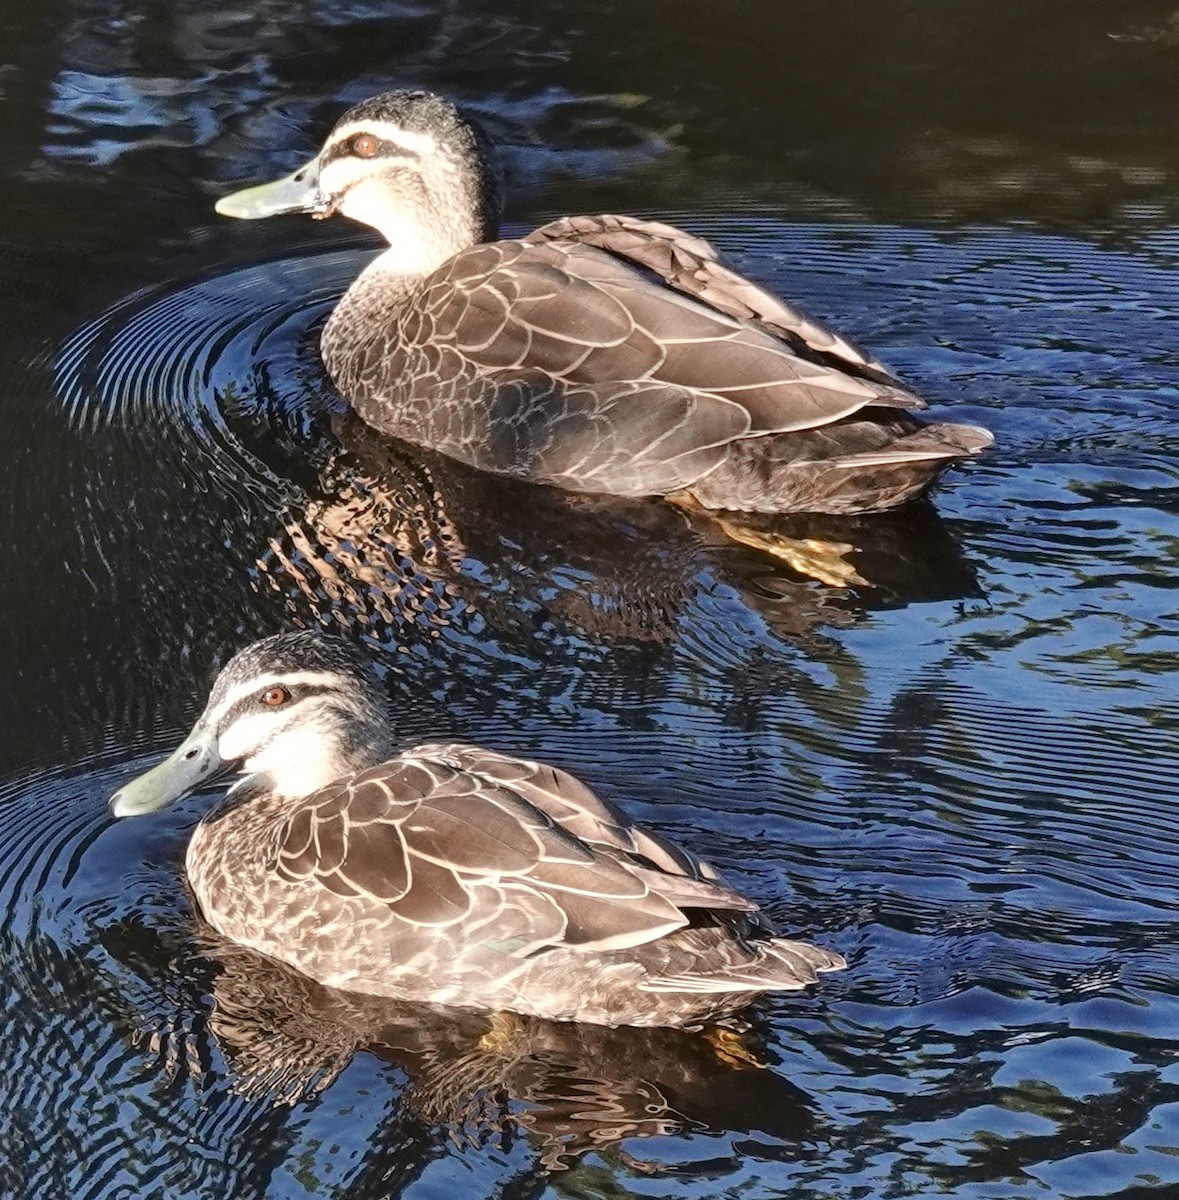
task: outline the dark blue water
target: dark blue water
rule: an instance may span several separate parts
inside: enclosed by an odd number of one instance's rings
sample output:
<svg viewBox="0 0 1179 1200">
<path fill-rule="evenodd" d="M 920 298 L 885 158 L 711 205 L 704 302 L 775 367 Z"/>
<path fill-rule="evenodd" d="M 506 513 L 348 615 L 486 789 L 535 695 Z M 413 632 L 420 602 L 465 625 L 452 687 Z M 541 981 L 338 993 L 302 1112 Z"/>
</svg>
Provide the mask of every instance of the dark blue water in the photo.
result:
<svg viewBox="0 0 1179 1200">
<path fill-rule="evenodd" d="M 1162 1197 L 1179 1190 L 1179 685 L 1179 326 L 1175 26 L 1166 6 L 877 4 L 682 6 L 672 26 L 662 5 L 290 5 L 275 0 L 244 15 L 195 4 L 65 4 L 0 17 L 2 462 L 0 488 L 0 1195 L 27 1200 L 154 1197 Z M 235 184 L 290 169 L 348 100 L 405 82 L 440 87 L 476 105 L 509 148 L 513 230 L 576 209 L 655 213 L 713 240 L 733 263 L 856 336 L 942 412 L 994 429 L 995 450 L 949 478 L 932 505 L 877 519 L 779 522 L 795 566 L 661 504 L 571 498 L 491 480 L 358 429 L 329 388 L 314 348 L 317 325 L 375 247 L 362 231 L 291 221 L 248 226 L 216 221 L 210 199 Z M 851 964 L 812 993 L 759 1004 L 737 1050 L 674 1032 L 583 1030 L 371 1004 L 328 993 L 195 928 L 179 863 L 202 800 L 136 822 L 110 823 L 106 796 L 170 745 L 200 706 L 216 666 L 246 639 L 293 625 L 359 630 L 386 668 L 402 737 L 463 737 L 560 763 L 716 863 L 784 928 L 838 948 Z"/>
</svg>

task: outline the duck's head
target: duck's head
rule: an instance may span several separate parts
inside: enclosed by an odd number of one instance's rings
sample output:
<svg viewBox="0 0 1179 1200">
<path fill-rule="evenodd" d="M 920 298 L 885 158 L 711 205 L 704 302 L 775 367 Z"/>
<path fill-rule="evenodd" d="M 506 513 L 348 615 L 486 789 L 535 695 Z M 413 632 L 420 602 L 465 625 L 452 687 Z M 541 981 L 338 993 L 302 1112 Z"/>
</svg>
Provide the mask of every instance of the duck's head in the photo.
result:
<svg viewBox="0 0 1179 1200">
<path fill-rule="evenodd" d="M 159 809 L 232 773 L 255 780 L 269 791 L 292 798 L 307 795 L 344 774 L 385 760 L 390 748 L 388 701 L 367 660 L 349 643 L 300 631 L 273 636 L 249 645 L 233 657 L 217 677 L 206 707 L 186 739 L 167 759 L 123 787 L 109 801 L 115 817 L 138 815 Z"/>
<path fill-rule="evenodd" d="M 394 248 L 405 254 L 409 269 L 419 270 L 418 257 L 434 266 L 464 247 L 496 236 L 501 206 L 500 174 L 487 138 L 450 101 L 430 93 L 398 90 L 367 99 L 344 113 L 315 157 L 286 178 L 233 193 L 217 202 L 216 209 L 221 215 L 249 219 L 296 212 L 323 218 L 338 213 L 376 228 Z"/>
</svg>

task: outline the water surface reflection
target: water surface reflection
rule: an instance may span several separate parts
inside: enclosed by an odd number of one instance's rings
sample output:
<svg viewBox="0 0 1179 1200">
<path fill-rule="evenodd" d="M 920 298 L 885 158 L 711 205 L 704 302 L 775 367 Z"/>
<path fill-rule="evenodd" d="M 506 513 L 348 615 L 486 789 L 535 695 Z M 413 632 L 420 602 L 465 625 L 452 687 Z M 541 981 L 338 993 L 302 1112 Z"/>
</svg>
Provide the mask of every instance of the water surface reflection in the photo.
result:
<svg viewBox="0 0 1179 1200">
<path fill-rule="evenodd" d="M 716 6 L 617 4 L 262 3 L 245 10 L 62 0 L 0 9 L 0 357 L 4 468 L 0 480 L 0 942 L 0 1193 L 22 1199 L 168 1197 L 725 1195 L 1147 1197 L 1176 1187 L 1179 837 L 1174 833 L 1178 384 L 1175 360 L 1176 170 L 1173 5 L 901 1 Z M 217 224 L 210 197 L 291 166 L 346 103 L 387 85 L 417 82 L 475 104 L 508 147 L 519 226 L 574 210 L 655 213 L 714 241 L 735 264 L 866 344 L 926 397 L 997 432 L 996 449 L 898 521 L 725 530 L 663 505 L 593 503 L 497 484 L 351 429 L 324 383 L 314 332 L 372 245 L 328 226 Z M 178 864 L 201 800 L 136 825 L 110 826 L 104 799 L 186 727 L 218 664 L 242 642 L 291 624 L 338 624 L 342 612 L 384 664 L 404 741 L 455 736 L 558 762 L 718 864 L 785 929 L 819 930 L 852 964 L 813 995 L 770 1002 L 752 1015 L 759 1070 L 718 1058 L 708 1042 L 650 1048 L 494 1038 L 461 1017 L 377 1033 L 332 999 L 309 1040 L 290 1006 L 298 980 L 264 1001 L 262 968 L 226 962 L 194 936 Z M 321 1089 L 280 1102 L 309 1072 Z"/>
<path fill-rule="evenodd" d="M 767 1067 L 764 1047 L 747 1023 L 699 1034 L 667 1029 L 616 1029 L 393 1002 L 324 988 L 280 964 L 225 941 L 205 927 L 195 948 L 215 965 L 206 1026 L 230 1066 L 236 1091 L 244 1097 L 267 1096 L 281 1104 L 304 1103 L 331 1086 L 360 1049 L 376 1055 L 398 1078 L 397 1124 L 425 1126 L 451 1144 L 476 1146 L 493 1142 L 507 1149 L 522 1136 L 542 1167 L 562 1170 L 583 1153 L 631 1138 L 675 1135 L 691 1129 L 723 1128 L 746 1134 L 756 1132 L 788 1145 L 810 1135 L 814 1118 L 803 1094 Z M 203 1029 L 194 1029 L 190 1012 L 144 1040 L 202 1086 L 210 1048 L 199 1044 Z M 123 928 L 125 943 L 152 935 Z"/>
</svg>

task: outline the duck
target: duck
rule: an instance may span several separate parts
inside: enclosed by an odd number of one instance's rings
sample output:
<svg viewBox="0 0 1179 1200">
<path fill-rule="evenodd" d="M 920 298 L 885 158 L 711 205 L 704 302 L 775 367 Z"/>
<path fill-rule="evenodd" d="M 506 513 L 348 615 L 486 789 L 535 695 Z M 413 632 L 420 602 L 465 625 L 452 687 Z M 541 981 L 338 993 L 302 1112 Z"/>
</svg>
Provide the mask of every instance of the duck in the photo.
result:
<svg viewBox="0 0 1179 1200">
<path fill-rule="evenodd" d="M 285 178 L 235 192 L 215 204 L 219 214 L 247 220 L 300 212 L 321 219 L 341 215 L 376 229 L 389 244 L 349 286 L 322 329 L 319 349 L 332 383 L 361 419 L 383 434 L 435 450 L 482 470 L 573 491 L 659 498 L 706 511 L 867 513 L 892 508 L 926 492 L 948 466 L 978 454 L 994 441 L 990 432 L 972 424 L 927 421 L 915 413 L 925 405 L 878 362 L 848 340 L 725 265 L 709 242 L 659 221 L 607 214 L 563 217 L 519 238 L 498 238 L 504 189 L 492 142 L 476 122 L 447 98 L 424 91 L 393 90 L 364 100 L 340 116 L 315 157 Z"/>
<path fill-rule="evenodd" d="M 222 669 L 192 730 L 171 755 L 112 795 L 109 810 L 116 819 L 148 814 L 234 775 L 236 781 L 198 822 L 187 844 L 184 872 L 200 918 L 223 938 L 286 964 L 323 986 L 369 996 L 603 1025 L 694 1027 L 729 1016 L 765 993 L 796 991 L 847 965 L 835 951 L 778 936 L 756 904 L 729 886 L 714 867 L 652 830 L 642 828 L 576 778 L 553 766 L 466 744 L 425 744 L 394 753 L 390 704 L 371 660 L 349 641 L 299 629 L 270 636 L 240 649 Z"/>
</svg>

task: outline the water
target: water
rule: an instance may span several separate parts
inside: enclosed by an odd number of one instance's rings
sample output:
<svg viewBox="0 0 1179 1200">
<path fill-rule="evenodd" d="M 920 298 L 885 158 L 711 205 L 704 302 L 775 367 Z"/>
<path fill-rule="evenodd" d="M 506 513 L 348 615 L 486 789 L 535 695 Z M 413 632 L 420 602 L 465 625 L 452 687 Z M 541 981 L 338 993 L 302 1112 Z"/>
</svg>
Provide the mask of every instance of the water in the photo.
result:
<svg viewBox="0 0 1179 1200">
<path fill-rule="evenodd" d="M 1148 1197 L 1179 1187 L 1179 872 L 1175 566 L 1179 536 L 1175 23 L 1167 5 L 866 3 L 710 6 L 563 5 L 260 4 L 245 10 L 72 1 L 0 14 L 2 451 L 0 614 L 0 1194 L 23 1200 L 164 1196 Z M 436 86 L 476 105 L 508 146 L 514 230 L 575 210 L 657 213 L 714 240 L 734 263 L 860 339 L 943 412 L 993 428 L 996 449 L 949 479 L 932 506 L 858 523 L 794 519 L 781 533 L 844 548 L 808 559 L 809 575 L 664 506 L 566 498 L 498 482 L 375 438 L 350 423 L 318 367 L 314 331 L 374 244 L 339 224 L 218 222 L 211 197 L 294 166 L 344 104 L 391 83 Z M 785 929 L 831 944 L 851 962 L 812 994 L 760 1004 L 737 1051 L 678 1033 L 585 1030 L 371 1006 L 319 990 L 194 928 L 178 864 L 201 799 L 155 817 L 112 825 L 105 797 L 176 740 L 201 703 L 215 668 L 244 640 L 291 625 L 359 628 L 385 667 L 404 740 L 457 736 L 560 763 L 717 863 Z"/>
</svg>

